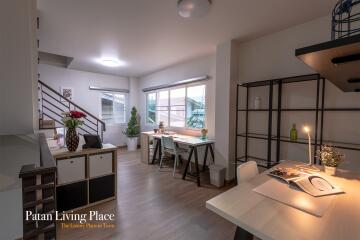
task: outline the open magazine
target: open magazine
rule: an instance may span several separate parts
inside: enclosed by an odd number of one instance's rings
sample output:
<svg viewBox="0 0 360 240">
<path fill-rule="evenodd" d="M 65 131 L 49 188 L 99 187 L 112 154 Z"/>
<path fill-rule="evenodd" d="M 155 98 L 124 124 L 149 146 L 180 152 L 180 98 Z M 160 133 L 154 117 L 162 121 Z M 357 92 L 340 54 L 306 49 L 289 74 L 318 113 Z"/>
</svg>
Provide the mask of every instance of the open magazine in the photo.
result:
<svg viewBox="0 0 360 240">
<path fill-rule="evenodd" d="M 276 177 L 281 179 L 285 181 L 290 185 L 294 185 L 298 187 L 307 193 L 311 195 L 316 197 L 335 194 L 344 193 L 342 189 L 333 185 L 327 180 L 317 174 L 309 174 L 301 172 L 299 170 L 292 168 L 282 168 L 278 167 L 269 173 L 270 176 Z"/>
</svg>

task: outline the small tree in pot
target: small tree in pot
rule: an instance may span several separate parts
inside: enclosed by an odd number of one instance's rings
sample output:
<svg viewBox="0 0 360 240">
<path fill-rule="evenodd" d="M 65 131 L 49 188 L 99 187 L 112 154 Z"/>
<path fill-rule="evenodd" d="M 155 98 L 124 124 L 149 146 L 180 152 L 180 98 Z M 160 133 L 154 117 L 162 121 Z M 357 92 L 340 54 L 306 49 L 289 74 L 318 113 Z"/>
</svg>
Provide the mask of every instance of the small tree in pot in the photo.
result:
<svg viewBox="0 0 360 240">
<path fill-rule="evenodd" d="M 131 115 L 129 121 L 128 120 L 128 125 L 124 132 L 123 132 L 127 137 L 127 146 L 129 151 L 134 151 L 137 149 L 138 137 L 140 133 L 140 126 L 137 120 L 137 110 L 134 106 L 131 111 Z"/>
</svg>

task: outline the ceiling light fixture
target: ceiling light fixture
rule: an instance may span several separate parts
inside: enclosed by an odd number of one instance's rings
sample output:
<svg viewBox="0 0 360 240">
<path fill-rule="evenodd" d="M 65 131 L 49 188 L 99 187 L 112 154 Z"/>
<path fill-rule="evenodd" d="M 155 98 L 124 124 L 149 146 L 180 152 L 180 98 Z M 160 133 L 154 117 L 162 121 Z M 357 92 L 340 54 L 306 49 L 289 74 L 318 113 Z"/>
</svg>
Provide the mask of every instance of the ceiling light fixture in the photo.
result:
<svg viewBox="0 0 360 240">
<path fill-rule="evenodd" d="M 110 67 L 119 67 L 124 66 L 127 64 L 123 61 L 121 61 L 117 59 L 113 58 L 102 58 L 98 60 L 99 63 L 105 66 Z"/>
<path fill-rule="evenodd" d="M 205 16 L 205 15 L 209 10 L 212 3 L 212 1 L 210 0 L 179 0 L 178 3 L 178 12 L 181 17 L 188 18 L 192 18 L 192 17 L 196 18 Z"/>
</svg>

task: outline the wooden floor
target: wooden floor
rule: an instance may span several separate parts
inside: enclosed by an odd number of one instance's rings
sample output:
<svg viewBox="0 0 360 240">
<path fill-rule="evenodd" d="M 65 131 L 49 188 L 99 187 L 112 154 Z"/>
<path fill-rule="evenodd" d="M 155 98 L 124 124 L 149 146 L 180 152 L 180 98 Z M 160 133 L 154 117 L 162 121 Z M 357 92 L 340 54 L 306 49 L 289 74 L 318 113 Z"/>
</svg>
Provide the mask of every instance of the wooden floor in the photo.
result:
<svg viewBox="0 0 360 240">
<path fill-rule="evenodd" d="M 63 240 L 110 240 L 114 239 L 135 240 L 163 240 L 182 239 L 190 240 L 213 239 L 211 240 L 233 239 L 235 231 L 235 226 L 229 222 L 208 210 L 205 208 L 205 201 L 221 193 L 229 188 L 218 189 L 208 184 L 209 179 L 208 173 L 202 176 L 202 186 L 198 188 L 193 178 L 186 181 L 181 180 L 181 171 L 179 169 L 174 179 L 172 175 L 171 161 L 160 172 L 157 165 L 147 165 L 140 162 L 140 152 L 127 152 L 121 149 L 118 154 L 118 197 L 116 201 L 107 202 L 92 208 L 80 211 L 86 213 L 90 210 L 97 210 L 101 213 L 116 213 L 116 221 L 107 223 L 113 223 L 115 227 L 97 229 L 93 228 L 77 229 L 63 229 L 60 222 L 58 225 L 58 239 Z"/>
</svg>

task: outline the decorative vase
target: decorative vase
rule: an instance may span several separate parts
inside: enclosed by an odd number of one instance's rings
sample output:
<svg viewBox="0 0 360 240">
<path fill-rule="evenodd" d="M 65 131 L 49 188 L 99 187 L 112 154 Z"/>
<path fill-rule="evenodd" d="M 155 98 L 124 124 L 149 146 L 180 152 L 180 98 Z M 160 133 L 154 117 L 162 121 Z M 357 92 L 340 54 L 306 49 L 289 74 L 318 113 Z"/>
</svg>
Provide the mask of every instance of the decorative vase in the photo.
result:
<svg viewBox="0 0 360 240">
<path fill-rule="evenodd" d="M 77 133 L 75 128 L 68 128 L 66 136 L 66 144 L 68 151 L 72 152 L 77 150 L 79 143 L 79 137 Z"/>
<path fill-rule="evenodd" d="M 163 134 L 165 131 L 164 121 L 163 123 L 162 120 L 159 124 L 159 130 L 160 134 Z"/>
<path fill-rule="evenodd" d="M 254 104 L 254 109 L 258 110 L 259 109 L 261 108 L 261 98 L 259 97 L 255 97 Z"/>
<path fill-rule="evenodd" d="M 324 170 L 327 175 L 332 176 L 336 175 L 336 167 L 324 166 Z"/>
<path fill-rule="evenodd" d="M 296 124 L 293 124 L 291 129 L 290 132 L 290 140 L 293 141 L 297 141 L 297 133 Z"/>
</svg>

